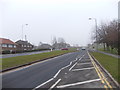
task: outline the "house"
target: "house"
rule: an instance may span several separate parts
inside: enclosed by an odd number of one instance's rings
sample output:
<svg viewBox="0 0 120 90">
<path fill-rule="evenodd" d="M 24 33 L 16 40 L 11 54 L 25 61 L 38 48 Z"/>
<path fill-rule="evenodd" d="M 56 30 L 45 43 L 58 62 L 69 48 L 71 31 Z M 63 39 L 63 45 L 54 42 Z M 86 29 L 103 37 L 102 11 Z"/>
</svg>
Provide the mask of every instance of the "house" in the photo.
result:
<svg viewBox="0 0 120 90">
<path fill-rule="evenodd" d="M 19 40 L 14 43 L 17 43 L 17 50 L 20 51 L 28 51 L 33 49 L 33 45 L 27 41 Z"/>
<path fill-rule="evenodd" d="M 18 50 L 17 49 L 17 44 L 14 42 L 8 39 L 4 38 L 0 38 L 0 45 L 1 51 L 10 51 L 10 52 Z"/>
</svg>

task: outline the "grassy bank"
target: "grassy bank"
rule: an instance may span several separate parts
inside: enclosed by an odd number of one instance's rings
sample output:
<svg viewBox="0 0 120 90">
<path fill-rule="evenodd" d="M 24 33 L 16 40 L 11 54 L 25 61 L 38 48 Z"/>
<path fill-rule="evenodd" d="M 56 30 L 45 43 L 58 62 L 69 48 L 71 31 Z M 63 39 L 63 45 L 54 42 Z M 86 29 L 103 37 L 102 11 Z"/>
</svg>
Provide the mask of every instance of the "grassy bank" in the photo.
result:
<svg viewBox="0 0 120 90">
<path fill-rule="evenodd" d="M 113 77 L 114 79 L 120 83 L 120 72 L 118 75 L 118 59 L 104 54 L 96 52 L 91 52 L 91 53 L 101 64 Z"/>
<path fill-rule="evenodd" d="M 40 60 L 51 57 L 63 54 L 75 51 L 76 50 L 65 50 L 67 51 L 63 50 L 58 50 L 60 51 L 55 51 L 42 53 L 38 54 L 30 55 L 20 56 L 7 58 L 3 58 L 2 61 L 2 69 L 6 69 L 12 67 L 24 64 L 38 60 Z"/>
</svg>

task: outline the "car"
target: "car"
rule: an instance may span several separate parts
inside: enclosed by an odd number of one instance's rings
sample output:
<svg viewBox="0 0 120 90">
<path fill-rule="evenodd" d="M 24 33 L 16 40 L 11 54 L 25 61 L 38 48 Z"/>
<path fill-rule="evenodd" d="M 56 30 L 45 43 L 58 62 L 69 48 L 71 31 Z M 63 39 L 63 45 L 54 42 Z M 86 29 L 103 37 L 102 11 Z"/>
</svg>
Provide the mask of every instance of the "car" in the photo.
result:
<svg viewBox="0 0 120 90">
<path fill-rule="evenodd" d="M 85 50 L 85 48 L 82 48 L 82 50 Z"/>
<path fill-rule="evenodd" d="M 63 48 L 60 50 L 68 50 L 68 48 Z"/>
</svg>

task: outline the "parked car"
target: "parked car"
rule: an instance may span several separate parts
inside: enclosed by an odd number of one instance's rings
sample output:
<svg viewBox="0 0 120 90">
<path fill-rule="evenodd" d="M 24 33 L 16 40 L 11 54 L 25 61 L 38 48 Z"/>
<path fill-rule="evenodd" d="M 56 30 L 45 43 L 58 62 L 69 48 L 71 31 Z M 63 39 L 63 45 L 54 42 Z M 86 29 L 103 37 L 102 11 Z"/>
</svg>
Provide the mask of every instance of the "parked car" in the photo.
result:
<svg viewBox="0 0 120 90">
<path fill-rule="evenodd" d="M 63 48 L 60 50 L 68 50 L 68 48 Z"/>
</svg>

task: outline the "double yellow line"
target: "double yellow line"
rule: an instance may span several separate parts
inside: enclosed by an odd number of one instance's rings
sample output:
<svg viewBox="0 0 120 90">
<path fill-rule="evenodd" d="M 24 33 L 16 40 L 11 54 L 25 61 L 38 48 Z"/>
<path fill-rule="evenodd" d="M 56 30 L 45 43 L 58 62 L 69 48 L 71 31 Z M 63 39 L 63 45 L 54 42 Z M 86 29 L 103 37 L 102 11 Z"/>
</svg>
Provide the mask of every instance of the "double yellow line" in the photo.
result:
<svg viewBox="0 0 120 90">
<path fill-rule="evenodd" d="M 96 71 L 101 80 L 101 81 L 104 85 L 104 88 L 106 88 L 106 90 L 108 90 L 109 87 L 111 90 L 112 90 L 112 86 L 110 84 L 106 79 L 106 78 L 103 73 L 102 73 L 100 69 L 96 64 L 92 57 L 91 57 L 89 53 L 88 54 L 89 56 Z"/>
</svg>

